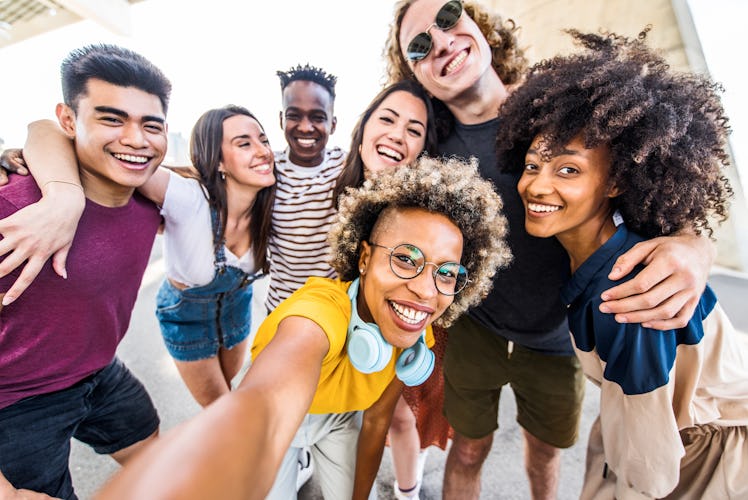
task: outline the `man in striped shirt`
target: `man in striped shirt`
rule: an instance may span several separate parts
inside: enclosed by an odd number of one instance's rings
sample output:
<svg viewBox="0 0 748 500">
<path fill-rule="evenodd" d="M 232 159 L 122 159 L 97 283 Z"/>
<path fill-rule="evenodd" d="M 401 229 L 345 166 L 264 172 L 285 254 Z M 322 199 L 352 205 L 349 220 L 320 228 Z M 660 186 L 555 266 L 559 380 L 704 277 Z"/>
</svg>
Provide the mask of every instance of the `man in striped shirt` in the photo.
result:
<svg viewBox="0 0 748 500">
<path fill-rule="evenodd" d="M 327 235 L 335 213 L 332 192 L 345 160 L 345 152 L 339 148 L 326 148 L 329 137 L 335 130 L 334 104 L 336 77 L 307 64 L 277 73 L 281 84 L 283 108 L 280 114 L 280 124 L 284 131 L 287 149 L 275 153 L 277 173 L 277 189 L 272 221 L 272 231 L 269 246 L 271 258 L 269 289 L 265 304 L 268 311 L 272 311 L 279 303 L 304 284 L 309 276 L 334 277 L 335 273 L 328 262 L 329 258 Z"/>
</svg>

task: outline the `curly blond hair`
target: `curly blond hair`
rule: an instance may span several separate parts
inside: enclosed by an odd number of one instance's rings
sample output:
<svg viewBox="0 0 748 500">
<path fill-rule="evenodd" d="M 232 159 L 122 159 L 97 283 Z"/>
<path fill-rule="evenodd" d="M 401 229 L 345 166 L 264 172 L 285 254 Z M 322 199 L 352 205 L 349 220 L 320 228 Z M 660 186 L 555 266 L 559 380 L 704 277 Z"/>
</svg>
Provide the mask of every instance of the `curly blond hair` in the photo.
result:
<svg viewBox="0 0 748 500">
<path fill-rule="evenodd" d="M 467 1 L 463 3 L 464 11 L 477 25 L 485 37 L 492 51 L 492 64 L 500 78 L 505 85 L 511 85 L 519 82 L 527 69 L 528 63 L 523 49 L 519 45 L 517 34 L 519 28 L 512 19 L 504 20 L 501 16 L 492 13 L 476 2 Z M 409 8 L 416 0 L 399 0 L 394 6 L 394 16 L 383 52 L 386 65 L 385 71 L 388 85 L 403 79 L 416 79 L 403 55 L 403 51 L 399 40 L 402 20 Z"/>
<path fill-rule="evenodd" d="M 468 271 L 469 282 L 442 316 L 435 321 L 436 326 L 448 326 L 461 314 L 484 298 L 491 289 L 493 275 L 512 260 L 511 252 L 505 241 L 509 225 L 501 211 L 502 201 L 490 182 L 482 179 L 478 173 L 476 160 L 464 161 L 456 158 L 438 159 L 424 155 L 409 166 L 387 171 L 368 180 L 359 189 L 350 189 L 341 197 L 338 215 L 328 238 L 333 255 L 331 263 L 343 281 L 352 280 L 359 276 L 358 263 L 362 241 L 367 241 L 382 212 L 388 208 L 419 208 L 446 216 L 461 230 L 463 238 L 463 251 L 461 262 Z"/>
</svg>

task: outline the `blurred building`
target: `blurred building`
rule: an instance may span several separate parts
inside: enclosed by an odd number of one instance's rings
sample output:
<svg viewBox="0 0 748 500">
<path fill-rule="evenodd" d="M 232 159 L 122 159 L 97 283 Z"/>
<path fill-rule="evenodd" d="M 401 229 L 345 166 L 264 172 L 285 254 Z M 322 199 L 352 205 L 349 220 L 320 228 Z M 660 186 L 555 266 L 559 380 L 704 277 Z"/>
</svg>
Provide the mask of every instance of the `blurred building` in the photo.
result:
<svg viewBox="0 0 748 500">
<path fill-rule="evenodd" d="M 512 19 L 520 28 L 519 37 L 531 64 L 560 53 L 568 53 L 574 49 L 571 38 L 562 31 L 567 28 L 575 28 L 584 31 L 596 32 L 600 30 L 612 31 L 633 38 L 648 25 L 653 26 L 647 37 L 649 46 L 660 50 L 673 69 L 709 74 L 709 61 L 705 58 L 692 13 L 686 0 L 478 0 L 490 6 L 503 17 Z M 748 272 L 748 210 L 746 202 L 746 188 L 748 184 L 748 165 L 740 165 L 734 160 L 727 175 L 736 194 L 731 201 L 730 217 L 715 233 L 718 254 L 716 264 L 742 272 Z M 739 110 L 726 108 L 728 116 Z"/>
</svg>

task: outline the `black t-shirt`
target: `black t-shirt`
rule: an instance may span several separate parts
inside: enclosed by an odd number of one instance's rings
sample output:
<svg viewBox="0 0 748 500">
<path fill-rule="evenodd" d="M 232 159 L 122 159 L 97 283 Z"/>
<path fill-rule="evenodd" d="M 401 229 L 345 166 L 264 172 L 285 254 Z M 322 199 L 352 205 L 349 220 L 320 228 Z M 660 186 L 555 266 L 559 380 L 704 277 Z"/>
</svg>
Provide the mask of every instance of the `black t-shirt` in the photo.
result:
<svg viewBox="0 0 748 500">
<path fill-rule="evenodd" d="M 495 140 L 498 124 L 498 118 L 481 124 L 467 125 L 455 123 L 452 132 L 439 146 L 439 151 L 442 156 L 475 157 L 479 160 L 479 171 L 484 178 L 492 181 L 503 200 L 504 207 L 503 211 L 509 222 L 508 241 L 514 258 L 508 268 L 500 270 L 494 278 L 493 289 L 483 302 L 469 311 L 471 316 L 493 332 L 522 346 L 551 354 L 573 354 L 566 318 L 566 309 L 560 301 L 560 289 L 569 272 L 569 263 L 567 254 L 555 238 L 537 238 L 526 234 L 524 223 L 525 217 L 523 205 L 516 188 L 519 176 L 502 173 L 496 164 Z"/>
</svg>

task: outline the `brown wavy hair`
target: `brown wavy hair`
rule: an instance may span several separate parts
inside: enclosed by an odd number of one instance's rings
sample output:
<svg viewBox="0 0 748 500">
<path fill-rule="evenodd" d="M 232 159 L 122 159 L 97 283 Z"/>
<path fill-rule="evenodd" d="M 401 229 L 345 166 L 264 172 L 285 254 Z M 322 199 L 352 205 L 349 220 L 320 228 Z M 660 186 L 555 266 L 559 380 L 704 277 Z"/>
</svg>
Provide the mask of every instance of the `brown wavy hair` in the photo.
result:
<svg viewBox="0 0 748 500">
<path fill-rule="evenodd" d="M 333 193 L 333 199 L 337 207 L 339 196 L 349 188 L 357 188 L 363 184 L 365 176 L 365 167 L 360 151 L 363 140 L 364 129 L 372 115 L 389 95 L 398 91 L 405 91 L 422 100 L 426 108 L 427 114 L 426 132 L 424 148 L 424 152 L 432 155 L 436 153 L 437 142 L 433 108 L 429 96 L 420 84 L 413 80 L 402 80 L 389 85 L 381 90 L 361 115 L 353 130 L 351 142 L 342 171 L 337 180 Z"/>
<path fill-rule="evenodd" d="M 721 86 L 700 74 L 672 72 L 662 57 L 644 44 L 648 27 L 635 40 L 611 33 L 587 34 L 574 30 L 566 30 L 583 51 L 567 56 L 558 56 L 541 62 L 532 67 L 524 84 L 509 96 L 500 109 L 497 141 L 498 163 L 508 172 L 520 173 L 524 167 L 525 154 L 534 138 L 542 134 L 544 154 L 551 156 L 558 154 L 580 132 L 588 149 L 605 143 L 611 150 L 610 186 L 615 186 L 622 193 L 612 201 L 630 228 L 647 238 L 670 234 L 689 227 L 699 234 L 705 231 L 712 237 L 711 216 L 723 221 L 728 215 L 727 199 L 733 193 L 721 169 L 730 163 L 727 150 L 728 122 L 720 100 Z"/>
<path fill-rule="evenodd" d="M 227 197 L 225 182 L 221 179 L 218 167 L 222 160 L 223 122 L 233 116 L 242 115 L 252 118 L 262 127 L 261 122 L 246 108 L 235 105 L 229 105 L 209 110 L 198 119 L 193 128 L 190 141 L 190 157 L 200 183 L 205 189 L 204 193 L 211 207 L 218 212 L 220 219 L 220 232 L 213 244 L 218 245 L 223 242 L 227 217 Z M 254 261 L 257 267 L 267 273 L 269 269 L 267 250 L 271 227 L 271 215 L 275 199 L 276 183 L 259 191 L 252 206 L 246 209 L 250 216 L 249 233 Z M 273 168 L 276 179 L 275 162 Z"/>
</svg>

